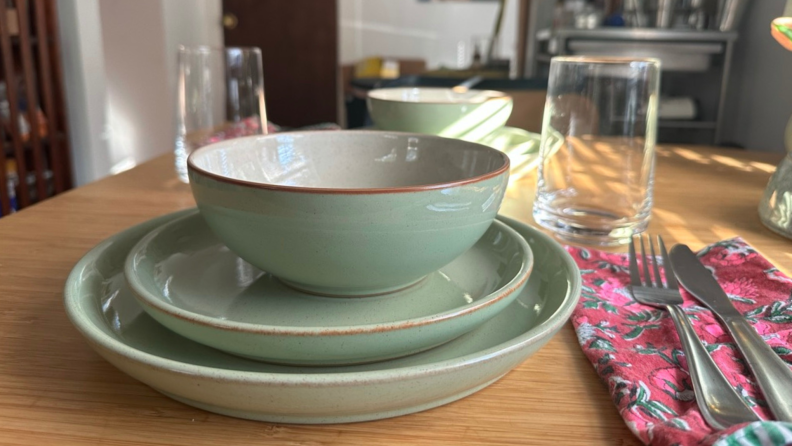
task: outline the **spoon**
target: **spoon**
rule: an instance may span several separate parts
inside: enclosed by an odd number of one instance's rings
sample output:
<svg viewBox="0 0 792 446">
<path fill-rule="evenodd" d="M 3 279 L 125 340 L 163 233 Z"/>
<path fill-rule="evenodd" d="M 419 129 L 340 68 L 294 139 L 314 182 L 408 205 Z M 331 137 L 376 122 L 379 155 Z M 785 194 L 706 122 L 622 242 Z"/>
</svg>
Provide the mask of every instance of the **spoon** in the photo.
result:
<svg viewBox="0 0 792 446">
<path fill-rule="evenodd" d="M 453 91 L 460 94 L 468 92 L 471 88 L 483 80 L 483 77 L 479 75 L 472 77 L 457 85 L 451 88 Z"/>
</svg>

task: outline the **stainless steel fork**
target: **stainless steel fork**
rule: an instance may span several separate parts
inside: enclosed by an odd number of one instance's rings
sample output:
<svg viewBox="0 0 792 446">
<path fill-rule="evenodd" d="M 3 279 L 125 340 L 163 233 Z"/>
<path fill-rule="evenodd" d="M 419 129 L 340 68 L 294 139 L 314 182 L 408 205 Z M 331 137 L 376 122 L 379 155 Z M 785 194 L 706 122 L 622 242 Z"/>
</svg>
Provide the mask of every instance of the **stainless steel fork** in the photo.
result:
<svg viewBox="0 0 792 446">
<path fill-rule="evenodd" d="M 662 257 L 662 264 L 665 269 L 666 284 L 662 280 L 653 242 L 647 236 L 651 257 L 647 256 L 643 237 L 639 236 L 643 270 L 642 281 L 637 259 L 634 238 L 630 244 L 630 260 L 631 292 L 636 300 L 644 304 L 666 308 L 675 324 L 686 358 L 698 405 L 704 418 L 713 428 L 724 429 L 735 424 L 760 420 L 734 389 L 717 366 L 696 334 L 688 318 L 680 306 L 683 302 L 662 238 L 658 236 L 657 240 Z M 654 282 L 650 273 L 649 263 L 653 264 Z"/>
</svg>

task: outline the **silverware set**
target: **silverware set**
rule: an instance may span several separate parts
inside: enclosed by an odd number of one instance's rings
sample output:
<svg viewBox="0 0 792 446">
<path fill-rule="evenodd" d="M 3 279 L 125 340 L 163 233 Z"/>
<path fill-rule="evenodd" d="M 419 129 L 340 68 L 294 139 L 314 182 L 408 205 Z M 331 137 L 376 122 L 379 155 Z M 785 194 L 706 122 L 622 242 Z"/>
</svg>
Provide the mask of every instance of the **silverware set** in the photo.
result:
<svg viewBox="0 0 792 446">
<path fill-rule="evenodd" d="M 681 305 L 683 300 L 676 280 L 692 295 L 716 314 L 731 334 L 751 369 L 773 415 L 780 421 L 792 421 L 792 372 L 782 359 L 770 348 L 731 302 L 710 272 L 686 245 L 675 245 L 668 253 L 661 237 L 656 237 L 660 258 L 658 262 L 652 237 L 635 236 L 629 245 L 630 292 L 638 302 L 662 308 L 669 312 L 678 333 L 686 358 L 698 405 L 704 418 L 713 428 L 724 429 L 732 425 L 760 420 L 759 418 L 731 385 L 716 364 L 695 332 Z M 636 241 L 640 249 L 640 258 L 637 254 Z"/>
</svg>

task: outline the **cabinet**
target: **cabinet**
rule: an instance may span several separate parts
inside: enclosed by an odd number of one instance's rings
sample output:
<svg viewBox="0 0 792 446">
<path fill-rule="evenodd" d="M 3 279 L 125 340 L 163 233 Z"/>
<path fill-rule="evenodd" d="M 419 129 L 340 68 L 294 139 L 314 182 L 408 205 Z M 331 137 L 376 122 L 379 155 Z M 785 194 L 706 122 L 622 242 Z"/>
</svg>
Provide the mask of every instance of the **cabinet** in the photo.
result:
<svg viewBox="0 0 792 446">
<path fill-rule="evenodd" d="M 69 189 L 72 183 L 63 90 L 63 84 L 57 23 L 56 0 L 0 0 L 0 216 L 6 215 Z"/>
</svg>

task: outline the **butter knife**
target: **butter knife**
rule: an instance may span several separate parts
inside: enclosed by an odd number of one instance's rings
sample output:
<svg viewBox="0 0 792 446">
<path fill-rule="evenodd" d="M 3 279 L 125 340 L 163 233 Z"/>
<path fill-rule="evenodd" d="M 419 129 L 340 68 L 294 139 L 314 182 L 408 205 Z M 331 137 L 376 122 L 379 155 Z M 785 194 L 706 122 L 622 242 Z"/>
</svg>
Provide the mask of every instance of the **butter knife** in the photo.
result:
<svg viewBox="0 0 792 446">
<path fill-rule="evenodd" d="M 670 251 L 670 260 L 677 279 L 688 291 L 717 315 L 728 329 L 751 369 L 771 411 L 779 421 L 792 422 L 792 372 L 787 365 L 769 346 L 735 307 L 708 269 L 699 260 L 687 245 L 677 245 Z"/>
</svg>

